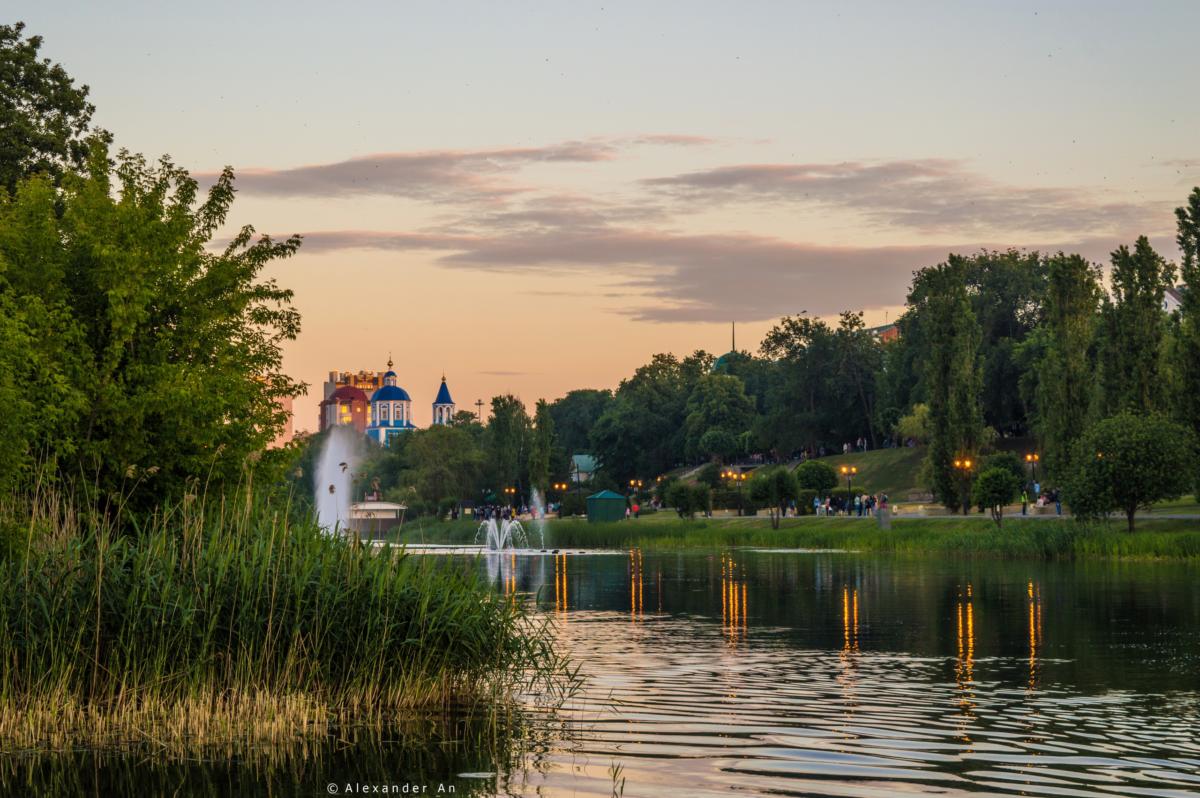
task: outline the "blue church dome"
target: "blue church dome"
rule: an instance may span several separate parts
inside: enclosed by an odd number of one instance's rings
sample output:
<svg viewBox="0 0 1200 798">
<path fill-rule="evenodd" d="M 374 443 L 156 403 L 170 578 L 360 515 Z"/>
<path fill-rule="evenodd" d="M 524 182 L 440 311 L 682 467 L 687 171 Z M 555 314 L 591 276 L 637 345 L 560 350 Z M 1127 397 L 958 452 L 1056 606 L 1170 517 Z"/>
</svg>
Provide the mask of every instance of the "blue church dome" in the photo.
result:
<svg viewBox="0 0 1200 798">
<path fill-rule="evenodd" d="M 434 402 L 435 405 L 447 405 L 454 404 L 449 391 L 444 376 Z"/>
<path fill-rule="evenodd" d="M 386 401 L 411 401 L 409 394 L 401 387 L 394 385 L 384 385 L 373 393 L 371 397 L 371 402 Z"/>
</svg>

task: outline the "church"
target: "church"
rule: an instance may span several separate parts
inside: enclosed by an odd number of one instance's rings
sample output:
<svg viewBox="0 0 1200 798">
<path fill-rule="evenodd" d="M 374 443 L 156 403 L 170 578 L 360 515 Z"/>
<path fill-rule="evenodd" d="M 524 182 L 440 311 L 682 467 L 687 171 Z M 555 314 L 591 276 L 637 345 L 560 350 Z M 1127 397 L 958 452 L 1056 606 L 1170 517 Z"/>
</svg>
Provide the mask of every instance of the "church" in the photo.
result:
<svg viewBox="0 0 1200 798">
<path fill-rule="evenodd" d="M 373 378 L 378 386 L 367 400 L 366 394 L 359 386 L 365 373 L 350 377 L 342 384 L 339 373 L 331 372 L 331 383 L 326 384 L 327 399 L 322 402 L 321 429 L 343 425 L 353 426 L 365 433 L 368 438 L 381 445 L 387 446 L 394 437 L 417 427 L 413 420 L 411 395 L 398 384 L 398 377 L 389 358 L 386 372 Z M 456 408 L 444 375 L 432 405 L 432 425 L 448 425 L 452 422 Z"/>
</svg>

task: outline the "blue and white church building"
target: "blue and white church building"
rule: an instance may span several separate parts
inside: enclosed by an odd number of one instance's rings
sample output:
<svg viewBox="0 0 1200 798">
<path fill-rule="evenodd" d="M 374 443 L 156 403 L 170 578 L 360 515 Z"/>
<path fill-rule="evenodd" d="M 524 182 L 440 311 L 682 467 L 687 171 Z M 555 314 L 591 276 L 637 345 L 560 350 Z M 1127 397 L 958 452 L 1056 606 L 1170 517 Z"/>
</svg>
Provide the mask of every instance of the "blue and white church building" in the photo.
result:
<svg viewBox="0 0 1200 798">
<path fill-rule="evenodd" d="M 393 362 L 389 357 L 387 372 L 383 374 L 382 385 L 370 396 L 370 421 L 365 431 L 367 436 L 380 445 L 387 446 L 393 438 L 407 431 L 417 429 L 412 417 L 412 400 L 407 391 L 398 385 L 397 374 L 392 370 Z M 433 404 L 433 425 L 450 425 L 456 410 L 443 374 L 441 385 Z"/>
</svg>

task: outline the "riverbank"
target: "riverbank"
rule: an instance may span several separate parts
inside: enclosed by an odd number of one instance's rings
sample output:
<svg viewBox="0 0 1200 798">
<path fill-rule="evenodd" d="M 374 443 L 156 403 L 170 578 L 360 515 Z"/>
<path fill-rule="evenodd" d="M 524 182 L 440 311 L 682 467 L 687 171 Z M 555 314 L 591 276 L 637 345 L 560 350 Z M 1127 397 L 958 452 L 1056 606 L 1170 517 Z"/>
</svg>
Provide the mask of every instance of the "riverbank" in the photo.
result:
<svg viewBox="0 0 1200 798">
<path fill-rule="evenodd" d="M 64 505 L 44 501 L 31 519 L 0 518 L 10 532 L 19 524 L 29 531 L 23 545 L 11 547 L 0 569 L 0 747 L 32 749 L 147 743 L 174 754 L 232 743 L 255 745 L 320 737 L 335 728 L 391 723 L 398 713 L 477 704 L 500 707 L 518 688 L 558 689 L 565 665 L 551 647 L 547 628 L 471 574 L 436 560 L 349 544 L 323 535 L 311 522 L 291 522 L 286 504 L 244 495 L 231 501 L 194 501 L 163 509 L 138 527 L 96 522 Z"/>
<path fill-rule="evenodd" d="M 890 530 L 880 530 L 874 519 L 805 517 L 784 519 L 776 531 L 764 516 L 682 519 L 671 513 L 657 513 L 639 519 L 606 524 L 590 524 L 581 519 L 551 519 L 545 522 L 546 547 L 611 548 L 702 548 L 743 546 L 850 550 L 899 555 L 935 554 L 949 556 L 1052 559 L 1084 557 L 1146 559 L 1200 559 L 1200 521 L 1188 519 L 1143 518 L 1132 535 L 1119 524 L 1087 524 L 1069 519 L 1006 518 L 1000 530 L 986 517 L 896 518 Z M 396 542 L 469 544 L 475 541 L 477 523 L 462 520 L 455 522 L 429 522 L 407 526 Z M 532 546 L 542 545 L 535 524 L 527 523 Z"/>
</svg>

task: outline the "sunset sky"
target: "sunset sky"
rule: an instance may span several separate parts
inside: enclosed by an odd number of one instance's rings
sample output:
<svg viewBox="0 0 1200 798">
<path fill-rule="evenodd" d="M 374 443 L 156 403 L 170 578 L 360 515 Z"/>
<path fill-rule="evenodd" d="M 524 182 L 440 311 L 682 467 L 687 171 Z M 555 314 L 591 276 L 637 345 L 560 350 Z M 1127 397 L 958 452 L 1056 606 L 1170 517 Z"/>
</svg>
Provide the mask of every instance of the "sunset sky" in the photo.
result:
<svg viewBox="0 0 1200 798">
<path fill-rule="evenodd" d="M 97 123 L 113 132 L 118 145 L 153 156 L 168 154 L 199 177 L 234 165 L 240 194 L 231 223 L 306 239 L 300 254 L 269 274 L 295 291 L 304 329 L 285 357 L 288 372 L 312 385 L 297 405 L 296 428 L 314 428 L 321 381 L 329 369 L 382 369 L 389 353 L 424 425 L 443 369 L 461 409 L 508 391 L 530 403 L 580 387 L 611 387 L 657 351 L 728 350 L 730 321 L 738 321 L 738 348 L 756 349 L 761 334 L 782 314 L 865 310 L 869 324 L 896 317 L 913 269 L 942 260 L 948 251 L 1012 246 L 1078 250 L 1095 259 L 1144 232 L 1173 259 L 1173 209 L 1200 180 L 1199 2 L 809 3 L 253 3 L 18 2 L 4 15 L 47 39 L 42 51 L 91 88 Z"/>
</svg>

